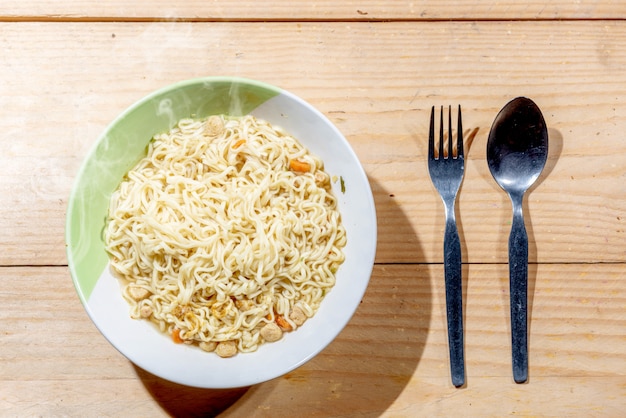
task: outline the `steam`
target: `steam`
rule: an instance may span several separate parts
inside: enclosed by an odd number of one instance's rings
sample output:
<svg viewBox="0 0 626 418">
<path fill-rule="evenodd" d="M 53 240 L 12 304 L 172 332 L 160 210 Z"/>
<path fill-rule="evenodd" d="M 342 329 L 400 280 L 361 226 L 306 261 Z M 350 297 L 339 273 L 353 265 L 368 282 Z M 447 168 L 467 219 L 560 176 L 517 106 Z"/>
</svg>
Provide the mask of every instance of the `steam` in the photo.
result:
<svg viewBox="0 0 626 418">
<path fill-rule="evenodd" d="M 159 117 L 165 115 L 168 119 L 168 126 L 173 126 L 177 121 L 174 115 L 173 104 L 171 99 L 167 98 L 159 101 L 158 107 L 156 112 Z"/>
<path fill-rule="evenodd" d="M 230 115 L 243 115 L 243 107 L 240 98 L 241 97 L 239 93 L 240 85 L 235 83 L 230 85 L 229 94 L 229 111 Z"/>
</svg>

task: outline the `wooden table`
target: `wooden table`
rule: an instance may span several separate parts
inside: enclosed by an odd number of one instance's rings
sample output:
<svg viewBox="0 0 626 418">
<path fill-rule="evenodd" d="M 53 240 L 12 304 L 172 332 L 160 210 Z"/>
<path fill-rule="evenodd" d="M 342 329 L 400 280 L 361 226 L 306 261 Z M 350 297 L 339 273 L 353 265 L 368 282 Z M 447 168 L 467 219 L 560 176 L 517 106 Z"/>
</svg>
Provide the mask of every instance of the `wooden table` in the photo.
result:
<svg viewBox="0 0 626 418">
<path fill-rule="evenodd" d="M 622 0 L 546 0 L 468 1 L 313 0 L 284 2 L 261 0 L 167 1 L 3 0 L 0 6 L 0 181 L 0 416 L 295 416 L 344 417 L 487 416 L 622 417 L 626 408 L 626 5 Z M 106 125 L 125 108 L 153 90 L 183 79 L 211 75 L 233 75 L 257 79 L 289 90 L 315 105 L 344 133 L 361 160 L 371 181 L 378 213 L 379 242 L 371 284 L 354 318 L 336 340 L 316 358 L 288 375 L 253 387 L 230 390 L 203 390 L 175 385 L 140 370 L 109 345 L 89 320 L 72 286 L 65 254 L 64 229 L 67 200 L 80 163 Z M 486 140 L 493 118 L 506 102 L 519 95 L 529 96 L 542 108 L 549 129 L 550 151 L 546 169 L 525 202 L 530 245 L 530 378 L 527 384 L 514 384 L 511 373 L 507 249 L 511 212 L 509 201 L 490 176 L 485 157 Z M 471 141 L 458 208 L 463 252 L 467 385 L 457 390 L 451 385 L 448 363 L 442 265 L 443 209 L 427 173 L 426 154 L 429 110 L 432 105 L 462 104 L 467 139 Z"/>
</svg>

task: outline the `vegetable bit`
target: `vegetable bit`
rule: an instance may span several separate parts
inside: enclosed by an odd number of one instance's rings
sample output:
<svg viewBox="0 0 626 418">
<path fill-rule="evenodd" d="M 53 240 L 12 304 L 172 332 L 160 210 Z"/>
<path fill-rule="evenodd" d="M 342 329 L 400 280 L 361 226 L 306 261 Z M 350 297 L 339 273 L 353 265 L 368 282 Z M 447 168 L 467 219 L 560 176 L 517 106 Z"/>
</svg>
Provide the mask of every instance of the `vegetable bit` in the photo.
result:
<svg viewBox="0 0 626 418">
<path fill-rule="evenodd" d="M 298 160 L 293 159 L 289 161 L 289 167 L 291 171 L 302 173 L 310 172 L 311 168 L 311 166 L 309 163 Z"/>
<path fill-rule="evenodd" d="M 237 141 L 232 145 L 233 150 L 238 148 L 247 142 L 246 141 L 245 139 L 241 139 Z"/>
<path fill-rule="evenodd" d="M 179 344 L 181 344 L 185 341 L 181 338 L 180 331 L 181 333 L 180 329 L 176 328 L 174 328 L 172 332 L 172 339 L 174 343 Z"/>
</svg>

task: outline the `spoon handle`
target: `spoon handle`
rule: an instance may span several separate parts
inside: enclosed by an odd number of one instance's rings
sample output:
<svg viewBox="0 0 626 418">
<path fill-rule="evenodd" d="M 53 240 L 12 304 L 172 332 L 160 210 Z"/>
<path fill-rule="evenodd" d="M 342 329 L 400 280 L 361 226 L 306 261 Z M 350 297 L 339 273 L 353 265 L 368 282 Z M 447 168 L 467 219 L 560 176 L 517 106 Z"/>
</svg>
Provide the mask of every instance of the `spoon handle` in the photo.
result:
<svg viewBox="0 0 626 418">
<path fill-rule="evenodd" d="M 462 267 L 460 242 L 456 222 L 453 216 L 448 216 L 446 223 L 444 238 L 444 267 L 446 298 L 446 307 L 448 331 L 448 338 L 450 357 L 450 362 L 452 382 L 455 387 L 459 387 L 463 385 L 465 381 L 464 350 L 462 303 Z"/>
<path fill-rule="evenodd" d="M 512 343 L 512 355 L 513 375 L 516 383 L 525 383 L 528 377 L 528 371 L 527 296 L 528 266 L 528 239 L 522 212 L 522 195 L 517 198 L 512 197 L 513 205 L 513 217 L 512 226 L 509 238 L 509 262 L 510 284 L 510 300 Z"/>
</svg>

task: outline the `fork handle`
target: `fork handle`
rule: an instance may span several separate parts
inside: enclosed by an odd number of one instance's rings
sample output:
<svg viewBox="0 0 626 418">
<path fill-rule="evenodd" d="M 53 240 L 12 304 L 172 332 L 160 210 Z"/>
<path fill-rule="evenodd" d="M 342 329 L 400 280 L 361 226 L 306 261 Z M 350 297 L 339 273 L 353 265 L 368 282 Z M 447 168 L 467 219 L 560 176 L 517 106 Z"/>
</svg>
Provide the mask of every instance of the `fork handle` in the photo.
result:
<svg viewBox="0 0 626 418">
<path fill-rule="evenodd" d="M 513 376 L 516 383 L 525 383 L 528 377 L 528 328 L 527 309 L 528 275 L 528 239 L 522 212 L 522 197 L 512 196 L 513 204 L 513 217 L 511 230 L 509 238 L 509 265 L 510 287 L 510 302 Z"/>
<path fill-rule="evenodd" d="M 460 241 L 456 223 L 452 212 L 451 216 L 447 216 L 444 239 L 444 267 L 446 298 L 446 306 L 451 373 L 452 381 L 455 387 L 459 387 L 463 385 L 465 381 L 464 348 L 462 302 L 462 269 Z"/>
</svg>

